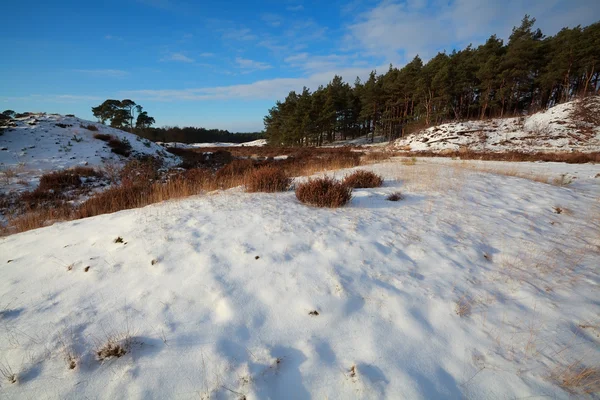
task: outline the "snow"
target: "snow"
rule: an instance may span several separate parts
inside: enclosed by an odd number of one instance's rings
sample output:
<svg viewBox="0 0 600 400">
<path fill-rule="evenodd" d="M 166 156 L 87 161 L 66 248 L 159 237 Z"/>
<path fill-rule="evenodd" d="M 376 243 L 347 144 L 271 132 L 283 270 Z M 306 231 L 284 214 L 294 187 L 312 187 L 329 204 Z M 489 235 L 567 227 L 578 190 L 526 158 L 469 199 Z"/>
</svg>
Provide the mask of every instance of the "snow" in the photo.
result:
<svg viewBox="0 0 600 400">
<path fill-rule="evenodd" d="M 575 105 L 575 100 L 526 117 L 468 121 L 444 124 L 421 131 L 407 137 L 399 139 L 393 143 L 394 147 L 412 151 L 455 151 L 466 148 L 472 151 L 492 151 L 496 152 L 509 151 L 542 152 L 568 152 L 572 151 L 593 152 L 600 151 L 600 127 L 594 127 L 591 136 L 580 130 L 571 114 Z"/>
<path fill-rule="evenodd" d="M 0 363 L 18 374 L 18 383 L 0 382 L 1 398 L 102 398 L 113 399 L 271 398 L 514 398 L 540 395 L 564 400 L 571 397 L 551 379 L 553 372 L 575 360 L 594 365 L 600 358 L 598 340 L 600 261 L 599 215 L 600 166 L 551 163 L 495 163 L 489 165 L 554 176 L 565 174 L 578 177 L 571 185 L 560 187 L 515 177 L 476 171 L 463 162 L 446 159 L 419 159 L 413 167 L 394 161 L 365 167 L 386 177 L 382 188 L 355 190 L 351 204 L 341 209 L 317 209 L 298 203 L 292 191 L 274 194 L 248 194 L 238 188 L 52 226 L 0 239 Z M 110 338 L 122 339 L 129 334 L 132 348 L 122 357 L 99 362 L 94 352 Z M 384 197 L 400 189 L 406 199 L 390 203 Z M 456 314 L 457 301 L 471 309 L 462 317 Z M 76 369 L 68 369 L 67 353 L 78 359 Z M 331 174 L 340 178 L 353 170 L 341 170 Z"/>
<path fill-rule="evenodd" d="M 11 180 L 10 185 L 5 185 L 4 189 L 19 189 L 18 181 L 26 181 L 28 188 L 36 186 L 40 176 L 49 172 L 81 165 L 87 165 L 93 167 L 101 167 L 107 163 L 118 165 L 123 165 L 128 159 L 111 152 L 107 143 L 93 137 L 98 133 L 113 135 L 122 140 L 128 140 L 132 148 L 132 154 L 157 156 L 163 159 L 168 167 L 180 162 L 179 158 L 169 153 L 161 146 L 132 134 L 97 123 L 76 118 L 52 114 L 39 113 L 22 118 L 16 119 L 16 126 L 7 129 L 0 137 L 0 171 L 13 170 L 16 174 Z M 97 127 L 99 131 L 91 131 L 81 126 L 93 125 Z M 63 124 L 65 128 L 56 125 Z"/>
<path fill-rule="evenodd" d="M 190 149 L 208 147 L 261 147 L 267 145 L 267 139 L 259 139 L 254 141 L 242 143 L 213 142 L 211 143 L 189 143 L 189 144 L 177 142 L 167 142 L 161 144 L 168 148 L 179 148 Z"/>
</svg>

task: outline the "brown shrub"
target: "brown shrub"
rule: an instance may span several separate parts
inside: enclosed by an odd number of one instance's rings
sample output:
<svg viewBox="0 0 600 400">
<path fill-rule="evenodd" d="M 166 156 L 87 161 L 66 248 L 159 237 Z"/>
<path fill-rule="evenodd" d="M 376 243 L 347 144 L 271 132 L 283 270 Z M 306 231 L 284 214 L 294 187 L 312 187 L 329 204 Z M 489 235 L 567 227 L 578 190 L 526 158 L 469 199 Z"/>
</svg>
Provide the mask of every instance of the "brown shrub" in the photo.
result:
<svg viewBox="0 0 600 400">
<path fill-rule="evenodd" d="M 352 188 L 372 188 L 381 186 L 383 182 L 383 178 L 381 176 L 377 175 L 369 171 L 359 170 L 345 177 L 344 184 Z"/>
<path fill-rule="evenodd" d="M 127 157 L 131 154 L 131 146 L 129 142 L 115 137 L 113 137 L 108 141 L 108 145 L 113 153 Z"/>
<path fill-rule="evenodd" d="M 303 203 L 319 207 L 339 207 L 348 203 L 351 199 L 351 188 L 342 183 L 327 177 L 324 178 L 310 179 L 306 182 L 298 185 L 295 192 L 297 199 Z"/>
<path fill-rule="evenodd" d="M 110 188 L 85 201 L 74 210 L 73 215 L 73 219 L 84 218 L 143 206 L 150 203 L 147 198 L 151 191 L 151 185 L 147 182 L 141 182 L 136 184 L 122 185 Z"/>
<path fill-rule="evenodd" d="M 113 138 L 113 136 L 108 134 L 96 133 L 98 134 L 94 134 L 93 137 L 100 140 L 105 141 L 107 142 Z"/>
<path fill-rule="evenodd" d="M 71 188 L 78 187 L 81 185 L 80 175 L 70 170 L 64 170 L 43 175 L 40 179 L 38 189 L 41 191 L 61 191 L 67 188 Z"/>
<path fill-rule="evenodd" d="M 91 131 L 98 131 L 98 130 L 97 126 L 90 124 L 88 125 L 79 125 L 83 128 Z"/>
<path fill-rule="evenodd" d="M 272 166 L 265 166 L 249 171 L 246 175 L 245 179 L 246 189 L 247 192 L 271 192 L 286 191 L 292 181 L 283 169 Z"/>
<path fill-rule="evenodd" d="M 159 178 L 160 174 L 160 169 L 163 164 L 161 160 L 155 157 L 148 157 L 140 159 L 136 159 L 128 161 L 119 172 L 119 176 L 123 184 L 127 185 L 142 181 L 147 182 L 152 182 Z"/>
<path fill-rule="evenodd" d="M 222 179 L 234 177 L 239 177 L 244 175 L 250 170 L 254 168 L 255 164 L 253 160 L 247 159 L 237 159 L 228 164 L 221 168 L 217 171 L 216 176 L 218 179 Z"/>
</svg>

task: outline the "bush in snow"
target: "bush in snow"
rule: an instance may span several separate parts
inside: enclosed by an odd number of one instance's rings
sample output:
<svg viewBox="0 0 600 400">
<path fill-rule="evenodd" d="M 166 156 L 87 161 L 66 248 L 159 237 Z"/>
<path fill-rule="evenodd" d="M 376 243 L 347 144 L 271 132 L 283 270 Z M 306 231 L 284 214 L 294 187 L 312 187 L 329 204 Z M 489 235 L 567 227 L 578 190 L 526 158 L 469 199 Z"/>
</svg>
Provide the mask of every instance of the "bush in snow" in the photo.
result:
<svg viewBox="0 0 600 400">
<path fill-rule="evenodd" d="M 98 128 L 94 125 L 90 124 L 88 125 L 79 125 L 83 128 L 91 131 L 98 131 Z"/>
<path fill-rule="evenodd" d="M 131 154 L 131 145 L 128 140 L 124 139 L 122 140 L 116 137 L 112 137 L 108 142 L 108 145 L 113 153 L 127 157 Z"/>
<path fill-rule="evenodd" d="M 53 191 L 57 192 L 70 187 L 79 187 L 81 184 L 80 173 L 70 170 L 65 170 L 63 171 L 59 171 L 43 175 L 40 179 L 38 190 L 43 191 Z M 90 171 L 85 170 L 85 176 L 91 176 L 94 172 L 93 168 L 89 168 Z M 81 167 L 83 171 L 83 167 Z"/>
<path fill-rule="evenodd" d="M 351 188 L 344 184 L 327 177 L 324 178 L 310 179 L 306 182 L 299 185 L 296 189 L 296 198 L 303 203 L 319 207 L 328 207 L 332 208 L 342 206 L 348 203 L 351 199 Z"/>
<path fill-rule="evenodd" d="M 98 133 L 99 134 L 94 134 L 94 138 L 104 141 L 108 141 L 107 142 L 113 138 L 113 136 L 108 134 L 104 134 Z"/>
<path fill-rule="evenodd" d="M 287 190 L 291 182 L 291 180 L 284 170 L 273 166 L 265 166 L 250 171 L 246 175 L 245 180 L 247 192 L 275 192 Z"/>
<path fill-rule="evenodd" d="M 382 185 L 383 181 L 382 177 L 373 173 L 374 172 L 359 170 L 347 176 L 344 180 L 344 184 L 352 188 L 369 188 L 378 187 Z"/>
</svg>

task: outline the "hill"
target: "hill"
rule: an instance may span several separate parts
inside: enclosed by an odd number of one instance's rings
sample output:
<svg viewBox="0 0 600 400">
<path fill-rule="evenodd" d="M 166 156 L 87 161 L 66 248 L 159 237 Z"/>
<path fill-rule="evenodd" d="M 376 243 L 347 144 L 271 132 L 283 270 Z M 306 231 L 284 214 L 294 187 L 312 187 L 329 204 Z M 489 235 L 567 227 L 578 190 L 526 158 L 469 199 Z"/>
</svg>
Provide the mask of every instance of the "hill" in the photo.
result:
<svg viewBox="0 0 600 400">
<path fill-rule="evenodd" d="M 557 105 L 549 109 L 527 116 L 512 118 L 502 118 L 449 123 L 428 128 L 393 142 L 392 147 L 403 150 L 420 152 L 424 151 L 433 152 L 456 151 L 466 149 L 477 152 L 505 152 L 509 151 L 530 152 L 600 152 L 600 125 L 596 119 L 600 112 L 600 95 Z"/>
<path fill-rule="evenodd" d="M 26 116 L 4 122 L 4 129 L 0 136 L 0 168 L 8 181 L 4 189 L 30 189 L 36 186 L 40 176 L 46 173 L 78 166 L 102 167 L 108 164 L 122 165 L 133 156 L 154 156 L 163 160 L 166 165 L 175 165 L 181 160 L 169 153 L 161 146 L 130 133 L 76 117 L 42 113 L 31 113 Z"/>
</svg>

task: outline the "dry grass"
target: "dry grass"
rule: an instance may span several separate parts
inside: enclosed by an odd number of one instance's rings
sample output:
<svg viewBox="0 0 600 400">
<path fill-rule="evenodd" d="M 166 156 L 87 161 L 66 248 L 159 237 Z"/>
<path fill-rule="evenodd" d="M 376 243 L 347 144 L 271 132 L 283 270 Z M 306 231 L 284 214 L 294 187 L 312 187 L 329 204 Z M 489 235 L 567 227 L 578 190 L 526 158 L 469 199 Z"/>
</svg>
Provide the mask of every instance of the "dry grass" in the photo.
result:
<svg viewBox="0 0 600 400">
<path fill-rule="evenodd" d="M 18 383 L 18 374 L 14 372 L 10 365 L 11 364 L 0 362 L 0 373 L 6 382 L 10 384 L 14 384 Z"/>
<path fill-rule="evenodd" d="M 103 346 L 96 350 L 96 356 L 99 361 L 104 361 L 113 358 L 119 358 L 125 355 L 130 349 L 130 342 L 126 340 L 124 341 L 109 340 L 108 342 L 103 345 Z"/>
<path fill-rule="evenodd" d="M 249 171 L 245 177 L 246 192 L 273 192 L 286 191 L 289 187 L 291 182 L 290 178 L 283 169 L 272 166 L 265 166 Z"/>
<path fill-rule="evenodd" d="M 370 171 L 358 170 L 347 176 L 345 178 L 343 182 L 346 185 L 352 188 L 372 188 L 381 186 L 383 182 L 383 178 Z"/>
<path fill-rule="evenodd" d="M 402 192 L 394 192 L 386 197 L 386 200 L 391 201 L 395 201 L 393 202 L 399 201 L 404 199 L 404 196 L 400 193 Z"/>
<path fill-rule="evenodd" d="M 2 182 L 5 184 L 9 184 L 11 180 L 17 176 L 17 171 L 15 168 L 5 167 L 0 171 L 2 175 Z"/>
<path fill-rule="evenodd" d="M 394 154 L 387 152 L 373 151 L 367 153 L 362 157 L 361 161 L 367 164 L 377 163 L 390 159 L 393 155 Z"/>
<path fill-rule="evenodd" d="M 401 159 L 401 163 L 406 166 L 411 166 L 416 165 L 417 161 L 417 159 L 416 157 L 412 157 L 408 158 L 406 157 Z"/>
<path fill-rule="evenodd" d="M 466 162 L 457 163 L 454 167 L 487 173 L 522 178 L 537 182 L 559 186 L 565 186 L 571 183 L 571 178 L 563 174 L 553 179 L 546 175 L 541 174 L 529 173 L 524 172 L 516 168 L 495 166 L 487 166 L 474 164 Z"/>
<path fill-rule="evenodd" d="M 464 148 L 458 151 L 446 150 L 438 152 L 427 151 L 417 152 L 406 151 L 397 153 L 398 156 L 411 157 L 443 157 L 458 158 L 462 160 L 510 161 L 513 162 L 533 162 L 537 161 L 550 162 L 562 162 L 574 164 L 587 163 L 600 163 L 600 152 L 591 152 L 587 153 L 577 152 L 568 152 L 555 153 L 547 152 L 527 153 L 514 151 L 512 152 L 477 152 Z"/>
<path fill-rule="evenodd" d="M 589 394 L 600 393 L 600 367 L 590 367 L 584 366 L 580 359 L 562 368 L 557 369 L 552 375 L 555 381 L 564 389 L 572 393 L 578 393 Z"/>
<path fill-rule="evenodd" d="M 306 182 L 298 185 L 295 192 L 297 199 L 303 203 L 318 207 L 329 207 L 331 208 L 340 207 L 348 203 L 351 199 L 351 188 L 344 184 L 327 177 L 324 178 L 310 179 Z"/>
<path fill-rule="evenodd" d="M 455 302 L 455 312 L 458 316 L 462 317 L 466 317 L 470 315 L 471 314 L 472 306 L 472 301 L 471 300 L 468 296 L 464 295 L 462 297 Z"/>
</svg>

